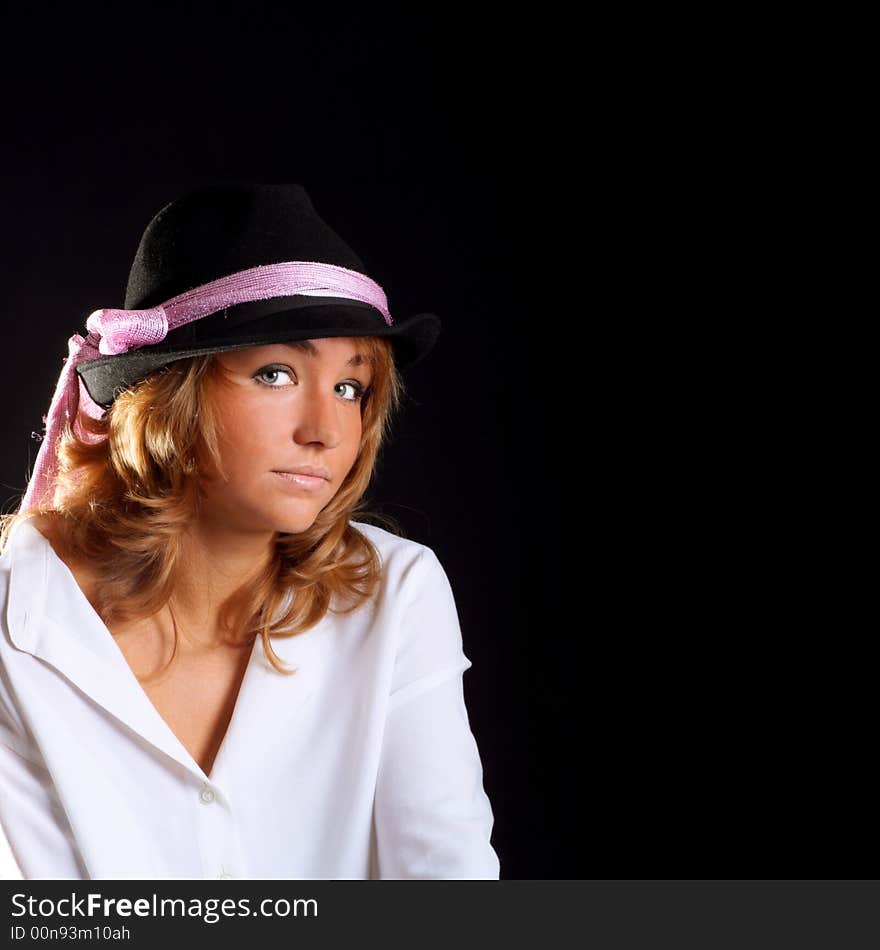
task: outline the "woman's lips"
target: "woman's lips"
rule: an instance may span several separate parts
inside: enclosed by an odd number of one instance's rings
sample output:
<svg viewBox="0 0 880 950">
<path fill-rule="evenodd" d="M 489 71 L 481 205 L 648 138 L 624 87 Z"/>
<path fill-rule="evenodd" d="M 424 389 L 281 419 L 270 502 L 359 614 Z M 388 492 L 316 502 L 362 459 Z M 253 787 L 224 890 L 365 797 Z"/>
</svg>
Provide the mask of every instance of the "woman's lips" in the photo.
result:
<svg viewBox="0 0 880 950">
<path fill-rule="evenodd" d="M 289 487 L 309 491 L 316 491 L 321 489 L 328 481 L 322 477 L 288 473 L 284 472 L 272 472 L 281 478 Z"/>
</svg>

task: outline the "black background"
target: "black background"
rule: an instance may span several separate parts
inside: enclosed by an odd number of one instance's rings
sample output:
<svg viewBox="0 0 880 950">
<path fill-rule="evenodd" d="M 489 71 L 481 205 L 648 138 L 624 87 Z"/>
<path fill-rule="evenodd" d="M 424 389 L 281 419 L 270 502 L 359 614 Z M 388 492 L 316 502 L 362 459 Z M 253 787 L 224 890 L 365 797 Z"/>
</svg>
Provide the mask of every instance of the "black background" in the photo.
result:
<svg viewBox="0 0 880 950">
<path fill-rule="evenodd" d="M 465 676 L 466 698 L 496 819 L 493 839 L 505 878 L 651 879 L 859 877 L 868 859 L 858 846 L 868 820 L 871 753 L 858 737 L 869 703 L 839 687 L 860 660 L 831 648 L 838 634 L 823 615 L 816 624 L 778 596 L 790 561 L 767 550 L 772 516 L 749 534 L 741 526 L 755 513 L 740 504 L 761 470 L 708 442 L 715 429 L 699 388 L 688 387 L 669 333 L 707 373 L 717 352 L 706 333 L 682 334 L 675 300 L 653 294 L 637 253 L 642 225 L 626 202 L 628 183 L 596 169 L 591 156 L 607 144 L 594 127 L 594 107 L 614 95 L 610 78 L 584 88 L 558 74 L 557 25 L 543 19 L 475 21 L 473 12 L 326 13 L 326 19 L 266 3 L 226 8 L 208 5 L 18 10 L 5 16 L 2 260 L 4 279 L 0 481 L 5 512 L 11 510 L 37 451 L 29 433 L 39 430 L 72 335 L 97 307 L 122 306 L 127 273 L 142 230 L 157 210 L 191 185 L 228 179 L 301 182 L 325 220 L 349 242 L 387 293 L 392 314 L 437 312 L 445 324 L 435 352 L 407 379 L 411 397 L 371 492 L 377 508 L 396 517 L 409 537 L 433 547 L 451 578 L 472 669 Z M 624 266 L 607 267 L 626 231 L 634 240 Z"/>
</svg>

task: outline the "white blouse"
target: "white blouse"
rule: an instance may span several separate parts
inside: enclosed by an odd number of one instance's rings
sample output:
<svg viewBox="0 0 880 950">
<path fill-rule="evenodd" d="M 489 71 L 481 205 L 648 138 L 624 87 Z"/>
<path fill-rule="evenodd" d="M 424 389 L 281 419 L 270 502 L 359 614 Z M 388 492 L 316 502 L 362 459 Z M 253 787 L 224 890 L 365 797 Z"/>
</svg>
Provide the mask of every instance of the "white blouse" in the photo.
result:
<svg viewBox="0 0 880 950">
<path fill-rule="evenodd" d="M 329 613 L 305 634 L 271 640 L 277 655 L 299 673 L 283 677 L 267 661 L 260 636 L 256 639 L 229 727 L 208 777 L 150 702 L 112 635 L 46 538 L 27 520 L 16 525 L 0 561 L 0 851 L 18 865 L 4 876 L 31 879 L 499 879 L 500 861 L 489 841 L 495 816 L 483 787 L 483 769 L 464 703 L 463 674 L 472 664 L 464 653 L 457 611 L 447 575 L 431 548 L 365 523 L 351 522 L 375 544 L 383 563 L 383 580 L 375 598 L 344 617 Z"/>
</svg>

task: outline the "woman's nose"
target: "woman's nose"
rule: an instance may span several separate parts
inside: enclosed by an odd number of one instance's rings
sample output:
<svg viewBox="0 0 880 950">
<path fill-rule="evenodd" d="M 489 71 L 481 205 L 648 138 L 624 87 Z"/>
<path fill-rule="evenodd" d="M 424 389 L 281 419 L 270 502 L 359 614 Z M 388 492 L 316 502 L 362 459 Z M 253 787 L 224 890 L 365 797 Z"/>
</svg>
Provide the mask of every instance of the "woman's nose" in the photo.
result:
<svg viewBox="0 0 880 950">
<path fill-rule="evenodd" d="M 304 394 L 305 398 L 299 401 L 294 422 L 294 440 L 303 443 L 320 442 L 330 447 L 337 445 L 341 435 L 339 404 L 339 398 L 334 392 L 317 394 L 313 392 Z"/>
</svg>

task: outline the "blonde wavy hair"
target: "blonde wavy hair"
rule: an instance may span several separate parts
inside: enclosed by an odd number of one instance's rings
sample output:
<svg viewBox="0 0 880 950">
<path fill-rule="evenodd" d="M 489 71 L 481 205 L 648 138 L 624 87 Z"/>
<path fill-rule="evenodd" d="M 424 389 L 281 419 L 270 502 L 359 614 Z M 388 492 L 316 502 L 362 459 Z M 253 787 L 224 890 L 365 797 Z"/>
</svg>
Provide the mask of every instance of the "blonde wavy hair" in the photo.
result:
<svg viewBox="0 0 880 950">
<path fill-rule="evenodd" d="M 97 575 L 95 610 L 107 626 L 153 616 L 169 603 L 182 553 L 181 536 L 200 513 L 199 466 L 207 455 L 225 478 L 217 441 L 223 426 L 212 397 L 224 373 L 213 353 L 174 361 L 118 395 L 109 410 L 97 421 L 82 411 L 77 418 L 85 439 L 68 420 L 58 440 L 58 469 L 53 496 L 28 509 L 0 516 L 0 553 L 4 551 L 15 523 L 34 515 L 54 514 L 65 549 L 89 561 Z M 267 656 L 278 673 L 292 675 L 271 647 L 270 637 L 292 637 L 315 626 L 327 613 L 348 614 L 373 596 L 380 582 L 381 564 L 374 544 L 349 521 L 379 522 L 398 535 L 402 532 L 392 518 L 370 511 L 364 496 L 406 389 L 394 363 L 391 343 L 382 337 L 355 337 L 351 340 L 372 366 L 372 380 L 361 402 L 362 436 L 358 457 L 338 491 L 305 532 L 293 534 L 276 532 L 273 557 L 257 577 L 249 580 L 223 606 L 220 616 L 225 637 L 241 645 L 261 635 Z M 178 637 L 175 625 L 174 649 L 165 670 L 177 655 Z M 346 606 L 330 607 L 334 595 Z"/>
</svg>

